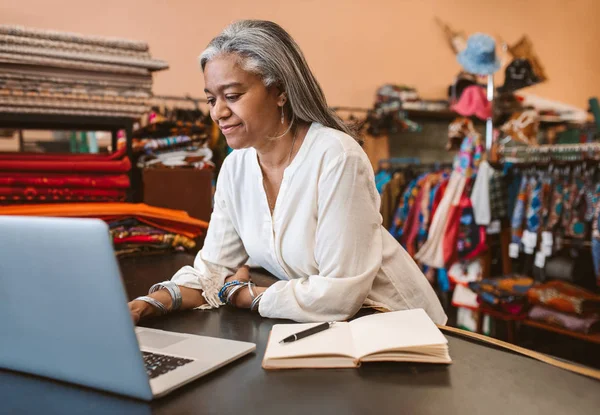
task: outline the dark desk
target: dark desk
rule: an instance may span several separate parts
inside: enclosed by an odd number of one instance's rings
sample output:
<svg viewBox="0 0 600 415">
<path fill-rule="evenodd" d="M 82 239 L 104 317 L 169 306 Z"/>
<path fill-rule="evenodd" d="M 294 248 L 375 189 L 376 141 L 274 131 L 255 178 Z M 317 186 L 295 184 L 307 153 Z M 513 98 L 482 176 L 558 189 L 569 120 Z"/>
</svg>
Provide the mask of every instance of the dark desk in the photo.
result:
<svg viewBox="0 0 600 415">
<path fill-rule="evenodd" d="M 266 371 L 261 368 L 261 362 L 271 326 L 279 321 L 264 319 L 247 311 L 223 307 L 218 310 L 184 312 L 144 323 L 149 327 L 253 342 L 257 344 L 256 352 L 149 405 L 114 396 L 7 372 L 0 372 L 0 403 L 3 413 L 96 413 L 144 413 L 169 414 L 192 413 L 229 414 L 311 414 L 318 413 L 347 414 L 484 414 L 596 414 L 600 405 L 600 382 L 556 368 L 534 360 L 447 335 L 453 364 L 449 366 L 379 363 L 366 364 L 359 369 Z M 123 269 L 129 290 L 143 285 L 130 283 L 130 271 L 149 279 L 151 273 L 160 280 L 179 267 L 185 258 L 170 259 L 170 265 L 155 258 L 124 264 Z"/>
</svg>

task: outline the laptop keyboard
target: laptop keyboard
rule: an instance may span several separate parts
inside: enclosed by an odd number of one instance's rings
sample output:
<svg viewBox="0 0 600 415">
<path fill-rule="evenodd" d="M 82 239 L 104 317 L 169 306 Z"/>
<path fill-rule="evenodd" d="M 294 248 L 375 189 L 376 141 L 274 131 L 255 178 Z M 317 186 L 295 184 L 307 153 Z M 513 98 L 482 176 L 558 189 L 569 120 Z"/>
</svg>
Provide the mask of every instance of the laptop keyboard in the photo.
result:
<svg viewBox="0 0 600 415">
<path fill-rule="evenodd" d="M 194 360 L 155 353 L 142 351 L 146 371 L 150 379 L 151 378 L 155 378 L 161 375 L 192 362 Z"/>
</svg>

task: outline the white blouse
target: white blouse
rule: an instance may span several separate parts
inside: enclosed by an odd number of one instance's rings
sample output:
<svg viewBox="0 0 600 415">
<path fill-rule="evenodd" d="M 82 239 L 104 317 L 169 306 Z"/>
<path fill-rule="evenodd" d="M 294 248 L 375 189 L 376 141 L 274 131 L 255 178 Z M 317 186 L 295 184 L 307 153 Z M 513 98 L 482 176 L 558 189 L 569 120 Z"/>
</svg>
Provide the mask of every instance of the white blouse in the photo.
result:
<svg viewBox="0 0 600 415">
<path fill-rule="evenodd" d="M 214 207 L 204 245 L 192 265 L 183 267 L 172 278 L 177 284 L 202 290 L 207 303 L 203 308 L 220 307 L 218 292 L 225 279 L 250 259 L 281 279 L 264 292 L 258 311 L 264 317 L 290 319 L 301 322 L 345 320 L 352 316 L 364 305 L 393 310 L 423 308 L 436 324 L 445 324 L 447 319 L 435 293 L 415 262 L 381 224 L 380 197 L 376 189 L 373 170 L 365 153 L 353 138 L 341 132 L 313 122 L 295 158 L 285 170 L 272 217 L 269 209 L 256 151 L 252 148 L 233 151 L 225 160 L 218 177 Z"/>
</svg>

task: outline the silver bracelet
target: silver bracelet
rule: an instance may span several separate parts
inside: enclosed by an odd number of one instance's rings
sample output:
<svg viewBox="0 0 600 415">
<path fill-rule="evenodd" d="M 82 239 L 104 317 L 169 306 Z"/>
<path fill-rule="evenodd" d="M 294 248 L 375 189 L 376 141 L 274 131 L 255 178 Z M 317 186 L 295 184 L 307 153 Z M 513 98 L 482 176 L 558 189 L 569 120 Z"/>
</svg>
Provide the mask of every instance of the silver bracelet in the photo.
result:
<svg viewBox="0 0 600 415">
<path fill-rule="evenodd" d="M 256 296 L 252 287 L 255 286 L 252 282 L 249 282 L 248 285 L 248 289 L 252 299 L 253 301 L 256 297 Z"/>
<path fill-rule="evenodd" d="M 250 311 L 255 311 L 253 310 L 257 309 L 264 292 L 262 292 L 256 296 L 253 300 L 250 307 Z"/>
<path fill-rule="evenodd" d="M 153 306 L 157 309 L 158 309 L 161 315 L 164 315 L 168 313 L 168 309 L 160 302 L 153 298 L 148 296 L 143 296 L 135 298 L 135 300 L 143 301 Z"/>
<path fill-rule="evenodd" d="M 249 284 L 245 283 L 242 283 L 242 284 L 231 287 L 228 291 L 226 299 L 226 303 L 230 305 L 232 305 L 232 303 L 231 301 L 235 293 Z"/>
<path fill-rule="evenodd" d="M 166 289 L 169 293 L 171 297 L 172 301 L 171 307 L 171 311 L 174 311 L 180 308 L 182 303 L 182 298 L 181 291 L 178 285 L 172 281 L 166 281 L 155 284 L 150 288 L 149 293 L 150 294 L 162 289 Z"/>
</svg>

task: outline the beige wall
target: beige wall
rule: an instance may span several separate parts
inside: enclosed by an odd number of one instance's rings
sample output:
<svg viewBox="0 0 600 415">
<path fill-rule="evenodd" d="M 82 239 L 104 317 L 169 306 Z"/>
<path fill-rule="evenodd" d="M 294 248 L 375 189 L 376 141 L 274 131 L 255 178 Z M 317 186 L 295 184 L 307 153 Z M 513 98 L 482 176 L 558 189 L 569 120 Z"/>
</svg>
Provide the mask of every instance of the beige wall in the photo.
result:
<svg viewBox="0 0 600 415">
<path fill-rule="evenodd" d="M 283 26 L 296 38 L 323 87 L 331 105 L 371 106 L 375 88 L 386 82 L 414 85 L 425 98 L 444 98 L 445 89 L 460 68 L 433 18 L 437 16 L 469 34 L 482 30 L 512 43 L 526 32 L 532 40 L 550 78 L 545 84 L 530 88 L 531 93 L 587 108 L 588 97 L 600 95 L 600 24 L 600 0 L 350 0 L 346 1 L 310 0 L 285 1 L 277 0 L 223 0 L 219 1 L 181 0 L 0 0 L 0 22 L 27 26 L 143 40 L 149 42 L 153 56 L 169 61 L 171 68 L 155 76 L 155 93 L 202 95 L 203 84 L 196 58 L 208 41 L 230 22 L 242 18 L 258 18 L 274 20 Z"/>
</svg>

